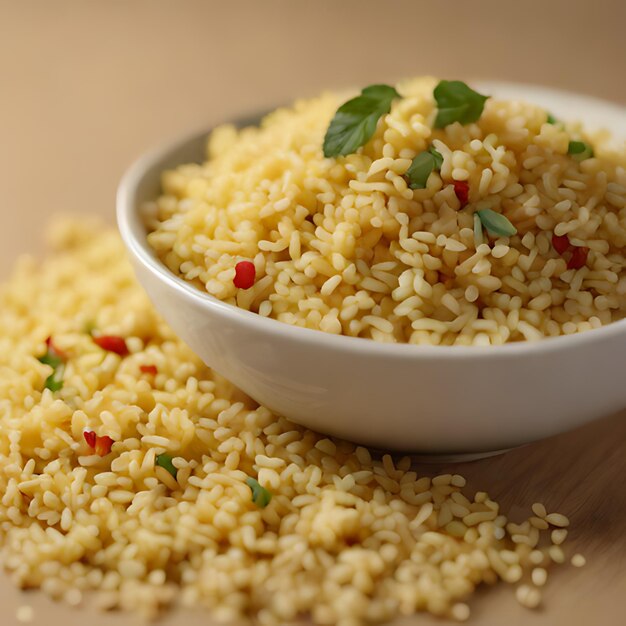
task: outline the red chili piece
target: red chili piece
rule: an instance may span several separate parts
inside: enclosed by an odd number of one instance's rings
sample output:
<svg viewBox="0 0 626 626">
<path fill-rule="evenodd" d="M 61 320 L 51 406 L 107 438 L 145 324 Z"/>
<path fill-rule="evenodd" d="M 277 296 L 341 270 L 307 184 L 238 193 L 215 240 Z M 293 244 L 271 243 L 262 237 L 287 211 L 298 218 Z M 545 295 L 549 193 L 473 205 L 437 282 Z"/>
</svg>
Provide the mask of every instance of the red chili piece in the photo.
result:
<svg viewBox="0 0 626 626">
<path fill-rule="evenodd" d="M 570 247 L 570 243 L 569 239 L 567 235 L 558 236 L 555 234 L 553 234 L 552 239 L 552 244 L 555 250 L 558 254 L 563 255 Z"/>
<path fill-rule="evenodd" d="M 95 448 L 96 442 L 97 437 L 95 432 L 93 431 L 84 431 L 83 433 L 85 441 L 90 448 Z"/>
<path fill-rule="evenodd" d="M 102 457 L 103 457 L 110 453 L 112 446 L 114 442 L 109 436 L 103 436 L 101 437 L 96 437 L 96 442 L 94 447 L 95 453 Z"/>
<path fill-rule="evenodd" d="M 578 269 L 582 268 L 586 264 L 589 251 L 589 248 L 580 246 L 582 247 L 575 247 L 573 250 L 572 255 L 570 259 L 567 264 L 567 269 Z"/>
<path fill-rule="evenodd" d="M 236 264 L 235 269 L 236 273 L 233 282 L 235 286 L 240 289 L 248 289 L 254 285 L 256 273 L 255 267 L 253 263 L 249 261 L 241 261 Z"/>
<path fill-rule="evenodd" d="M 139 370 L 143 373 L 148 374 L 155 375 L 158 373 L 158 369 L 156 365 L 148 364 L 144 365 L 140 365 Z"/>
<path fill-rule="evenodd" d="M 114 440 L 108 436 L 97 436 L 94 431 L 84 431 L 83 435 L 89 447 L 93 449 L 95 453 L 102 457 L 110 453 Z"/>
<path fill-rule="evenodd" d="M 461 204 L 461 208 L 467 205 L 469 196 L 469 184 L 465 181 L 453 181 L 454 190 L 457 197 Z"/>
<path fill-rule="evenodd" d="M 92 337 L 95 344 L 107 351 L 115 353 L 121 356 L 126 356 L 129 352 L 127 345 L 124 338 L 117 336 L 101 335 L 103 336 Z"/>
</svg>

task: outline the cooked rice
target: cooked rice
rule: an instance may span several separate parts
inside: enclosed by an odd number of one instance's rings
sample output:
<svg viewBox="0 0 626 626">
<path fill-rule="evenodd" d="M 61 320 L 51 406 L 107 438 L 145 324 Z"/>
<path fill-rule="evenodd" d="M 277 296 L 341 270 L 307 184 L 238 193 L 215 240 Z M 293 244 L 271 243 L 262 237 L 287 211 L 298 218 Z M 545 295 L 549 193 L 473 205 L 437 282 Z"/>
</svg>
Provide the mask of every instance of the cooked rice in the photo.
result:
<svg viewBox="0 0 626 626">
<path fill-rule="evenodd" d="M 403 97 L 381 121 L 372 140 L 355 154 L 335 159 L 323 159 L 322 144 L 325 131 L 344 95 L 328 94 L 271 113 L 258 128 L 218 127 L 210 136 L 206 163 L 182 166 L 163 175 L 163 194 L 151 208 L 149 242 L 172 271 L 227 303 L 298 326 L 382 341 L 448 345 L 495 344 L 569 334 L 608 324 L 626 315 L 626 150 L 612 151 L 602 136 L 587 137 L 597 156 L 579 163 L 567 155 L 569 139 L 581 136 L 579 127 L 546 124 L 546 110 L 534 105 L 489 98 L 479 122 L 465 126 L 455 123 L 442 130 L 432 129 L 434 78 L 403 82 L 397 87 Z M 518 230 L 518 235 L 476 244 L 473 231 L 473 210 L 500 208 Z M 444 156 L 441 172 L 430 175 L 427 190 L 410 190 L 403 176 L 415 156 L 431 144 Z M 566 261 L 551 248 L 553 232 L 590 249 L 586 267 L 568 270 Z M 250 290 L 238 290 L 232 285 L 237 261 L 253 260 L 258 280 Z M 461 211 L 451 180 L 470 182 L 470 206 Z"/>
<path fill-rule="evenodd" d="M 55 229 L 56 253 L 40 264 L 25 258 L 0 293 L 0 534 L 2 563 L 18 586 L 35 587 L 70 604 L 79 605 L 87 592 L 96 591 L 91 601 L 103 608 L 120 607 L 150 616 L 172 604 L 206 608 L 222 621 L 252 614 L 264 625 L 285 622 L 307 613 L 319 624 L 355 625 L 426 611 L 464 621 L 470 612 L 465 602 L 480 583 L 522 582 L 564 556 L 561 546 L 550 545 L 548 523 L 543 533 L 529 522 L 511 524 L 485 492 L 464 496 L 462 476 L 417 477 L 409 459 L 373 458 L 368 449 L 318 435 L 261 408 L 207 368 L 165 325 L 136 284 L 117 235 L 68 223 Z M 43 390 L 51 368 L 39 362 L 48 335 L 69 357 L 61 391 Z M 98 349 L 84 328 L 92 322 L 100 332 L 124 337 L 131 353 L 124 357 Z M 91 453 L 82 435 L 86 428 L 115 439 L 111 453 L 102 458 Z M 254 477 L 274 495 L 264 510 L 253 504 L 247 478 Z M 176 479 L 162 467 L 155 467 L 156 454 L 169 452 L 178 471 Z M 539 590 L 524 583 L 517 597 L 528 606 L 539 602 Z M 544 508 L 537 512 L 560 528 L 570 522 Z M 140 373 L 140 365 L 157 365 L 156 377 Z"/>
</svg>

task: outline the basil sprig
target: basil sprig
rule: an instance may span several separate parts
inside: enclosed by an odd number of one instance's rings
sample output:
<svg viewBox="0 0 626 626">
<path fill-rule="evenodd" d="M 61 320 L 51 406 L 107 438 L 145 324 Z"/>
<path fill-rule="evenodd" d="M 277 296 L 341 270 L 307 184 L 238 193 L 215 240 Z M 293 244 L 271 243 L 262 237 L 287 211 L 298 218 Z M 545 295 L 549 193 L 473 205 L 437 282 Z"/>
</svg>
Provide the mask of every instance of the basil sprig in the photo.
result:
<svg viewBox="0 0 626 626">
<path fill-rule="evenodd" d="M 582 141 L 570 141 L 568 145 L 568 154 L 572 156 L 573 159 L 579 162 L 594 156 L 593 148 L 589 145 Z"/>
<path fill-rule="evenodd" d="M 505 236 L 509 237 L 514 235 L 518 232 L 515 227 L 505 216 L 490 209 L 483 209 L 476 212 L 484 228 L 493 235 L 500 236 Z"/>
<path fill-rule="evenodd" d="M 396 89 L 387 85 L 382 84 L 368 86 L 362 90 L 361 95 L 350 100 L 339 107 L 329 126 L 324 139 L 323 152 L 325 157 L 332 157 L 350 154 L 354 152 L 369 141 L 375 132 L 379 119 L 390 111 L 392 101 L 400 96 Z"/>
<path fill-rule="evenodd" d="M 476 122 L 480 117 L 483 111 L 485 102 L 490 96 L 485 96 L 471 89 L 468 85 L 461 81 L 453 81 L 441 80 L 434 90 L 434 97 L 437 103 L 438 111 L 435 121 L 435 128 L 442 128 L 455 122 L 466 124 Z"/>
<path fill-rule="evenodd" d="M 439 170 L 443 162 L 443 157 L 437 150 L 431 147 L 427 150 L 420 153 L 415 157 L 405 174 L 408 184 L 411 189 L 425 189 L 429 175 L 435 170 Z"/>
<path fill-rule="evenodd" d="M 547 114 L 546 123 L 553 125 L 557 124 L 557 120 L 558 121 L 552 114 L 548 112 Z"/>
<path fill-rule="evenodd" d="M 259 484 L 257 480 L 251 477 L 247 477 L 245 482 L 250 488 L 252 492 L 252 501 L 260 508 L 265 508 L 270 502 L 272 498 L 271 492 L 266 489 Z"/>
<path fill-rule="evenodd" d="M 173 464 L 173 460 L 171 456 L 167 453 L 163 453 L 156 456 L 156 465 L 161 467 L 168 471 L 172 475 L 174 479 L 176 479 L 178 470 Z"/>
</svg>

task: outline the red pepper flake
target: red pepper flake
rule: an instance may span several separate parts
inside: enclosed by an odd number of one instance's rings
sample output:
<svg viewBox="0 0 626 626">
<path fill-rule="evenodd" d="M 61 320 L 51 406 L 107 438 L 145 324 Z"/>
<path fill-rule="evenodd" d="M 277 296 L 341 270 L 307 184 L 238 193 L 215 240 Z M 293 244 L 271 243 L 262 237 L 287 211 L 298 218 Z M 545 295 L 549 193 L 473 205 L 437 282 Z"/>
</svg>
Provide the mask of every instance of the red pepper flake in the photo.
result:
<svg viewBox="0 0 626 626">
<path fill-rule="evenodd" d="M 95 432 L 93 431 L 87 431 L 87 430 L 82 433 L 87 444 L 91 449 L 95 448 L 96 442 L 97 437 Z"/>
<path fill-rule="evenodd" d="M 95 432 L 86 430 L 83 433 L 84 438 L 89 447 L 93 449 L 99 456 L 103 457 L 110 453 L 114 440 L 108 436 L 97 436 Z"/>
<path fill-rule="evenodd" d="M 248 289 L 254 285 L 256 273 L 255 267 L 253 263 L 249 261 L 241 261 L 236 264 L 235 269 L 236 273 L 233 282 L 235 286 L 240 289 Z"/>
<path fill-rule="evenodd" d="M 95 453 L 102 457 L 106 456 L 110 453 L 114 440 L 108 436 L 103 436 L 101 437 L 96 437 L 96 442 L 94 447 Z"/>
<path fill-rule="evenodd" d="M 582 268 L 586 264 L 589 251 L 589 248 L 580 246 L 582 247 L 575 247 L 573 250 L 572 255 L 570 259 L 567 264 L 567 269 L 578 269 Z"/>
<path fill-rule="evenodd" d="M 158 371 L 158 369 L 156 365 L 150 364 L 146 364 L 144 365 L 140 365 L 139 368 L 142 373 L 153 375 L 157 375 Z"/>
<path fill-rule="evenodd" d="M 453 183 L 455 194 L 460 202 L 462 208 L 468 204 L 469 192 L 469 184 L 465 181 L 458 181 L 454 180 Z"/>
<path fill-rule="evenodd" d="M 129 352 L 125 339 L 119 336 L 105 335 L 91 337 L 93 338 L 94 343 L 104 350 L 115 353 L 121 356 L 126 356 Z"/>
<path fill-rule="evenodd" d="M 115 442 L 107 435 L 100 437 L 92 430 L 85 430 L 82 434 L 89 447 L 99 456 L 105 456 L 111 452 L 111 448 Z"/>
<path fill-rule="evenodd" d="M 558 254 L 562 255 L 569 249 L 571 244 L 567 235 L 559 236 L 553 233 L 552 240 L 552 244 L 555 250 Z"/>
</svg>

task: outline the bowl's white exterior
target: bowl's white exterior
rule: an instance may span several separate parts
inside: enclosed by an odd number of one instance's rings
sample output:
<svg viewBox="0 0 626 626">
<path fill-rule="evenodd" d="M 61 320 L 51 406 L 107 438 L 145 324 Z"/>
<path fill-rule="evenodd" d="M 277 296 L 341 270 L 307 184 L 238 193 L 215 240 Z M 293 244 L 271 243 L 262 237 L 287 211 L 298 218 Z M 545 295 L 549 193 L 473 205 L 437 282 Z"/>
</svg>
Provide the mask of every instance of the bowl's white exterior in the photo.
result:
<svg viewBox="0 0 626 626">
<path fill-rule="evenodd" d="M 384 344 L 297 328 L 227 305 L 198 290 L 168 271 L 147 246 L 139 209 L 144 202 L 157 196 L 161 170 L 181 163 L 202 160 L 206 131 L 143 157 L 126 174 L 119 188 L 117 204 L 119 227 L 139 279 L 163 317 L 206 363 L 236 384 L 249 395 L 272 410 L 312 429 L 378 447 L 434 453 L 465 453 L 507 448 L 551 435 L 626 407 L 626 319 L 594 331 L 571 336 L 495 347 L 429 347 Z M 488 93 L 537 101 L 559 117 L 589 119 L 592 126 L 605 125 L 626 138 L 626 114 L 621 107 L 589 98 L 531 86 L 491 83 L 480 86 Z"/>
</svg>

